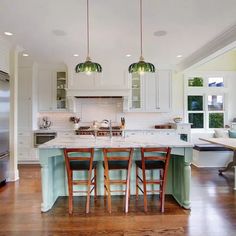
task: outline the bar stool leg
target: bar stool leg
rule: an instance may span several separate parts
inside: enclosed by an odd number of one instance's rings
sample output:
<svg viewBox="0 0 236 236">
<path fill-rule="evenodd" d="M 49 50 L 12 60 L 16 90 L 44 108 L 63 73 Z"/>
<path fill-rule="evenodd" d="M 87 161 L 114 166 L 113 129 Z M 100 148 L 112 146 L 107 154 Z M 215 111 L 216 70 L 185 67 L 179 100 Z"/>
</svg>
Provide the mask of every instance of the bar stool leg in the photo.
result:
<svg viewBox="0 0 236 236">
<path fill-rule="evenodd" d="M 95 166 L 94 171 L 94 201 L 96 201 L 97 197 L 97 169 Z"/>
<path fill-rule="evenodd" d="M 126 187 L 126 193 L 125 208 L 125 213 L 128 213 L 129 197 L 130 193 L 130 180 L 131 164 L 131 160 L 129 160 L 127 172 Z"/>
<path fill-rule="evenodd" d="M 108 198 L 108 210 L 110 214 L 111 212 L 111 199 L 110 184 L 109 177 L 109 173 L 107 168 L 105 168 L 105 186 Z"/>
<path fill-rule="evenodd" d="M 68 183 L 69 199 L 69 214 L 72 214 L 73 212 L 73 189 L 72 180 L 72 176 L 73 174 L 71 170 L 68 174 Z"/>
<path fill-rule="evenodd" d="M 106 181 L 105 168 L 104 170 L 104 186 L 103 184 L 104 188 L 104 202 L 106 199 L 106 195 L 107 191 L 106 190 L 106 184 L 107 186 Z"/>
<path fill-rule="evenodd" d="M 90 207 L 90 198 L 91 184 L 91 171 L 89 171 L 88 176 L 87 192 L 86 209 L 86 213 L 89 213 Z"/>
<path fill-rule="evenodd" d="M 138 190 L 139 192 L 138 185 L 138 167 L 136 164 L 136 200 L 138 200 L 138 193 L 139 195 Z"/>
<path fill-rule="evenodd" d="M 144 211 L 147 212 L 147 197 L 146 182 L 146 177 L 145 168 L 142 168 L 143 178 L 143 191 L 144 205 Z"/>
</svg>

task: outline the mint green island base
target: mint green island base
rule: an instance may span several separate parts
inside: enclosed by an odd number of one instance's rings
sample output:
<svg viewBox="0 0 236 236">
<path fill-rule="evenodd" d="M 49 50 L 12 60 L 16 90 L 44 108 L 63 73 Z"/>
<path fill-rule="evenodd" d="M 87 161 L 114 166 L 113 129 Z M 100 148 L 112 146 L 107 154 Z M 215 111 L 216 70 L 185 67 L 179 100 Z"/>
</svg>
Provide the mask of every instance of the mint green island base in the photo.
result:
<svg viewBox="0 0 236 236">
<path fill-rule="evenodd" d="M 63 154 L 63 148 L 43 147 L 39 147 L 39 158 L 41 167 L 42 191 L 42 195 L 41 212 L 47 212 L 52 208 L 58 197 L 68 195 L 67 182 L 67 176 L 66 172 L 64 159 Z M 182 208 L 190 209 L 190 190 L 191 174 L 192 148 L 190 145 L 185 145 L 188 147 L 176 147 L 172 148 L 172 152 L 170 164 L 168 174 L 168 180 L 166 194 L 171 194 Z M 101 148 L 95 148 L 95 154 L 94 159 L 98 161 L 97 181 L 98 185 L 98 195 L 103 195 L 103 175 L 103 168 L 102 163 L 103 159 L 102 150 Z M 135 148 L 131 176 L 131 194 L 135 194 L 135 165 L 134 160 L 141 158 L 139 148 Z"/>
</svg>

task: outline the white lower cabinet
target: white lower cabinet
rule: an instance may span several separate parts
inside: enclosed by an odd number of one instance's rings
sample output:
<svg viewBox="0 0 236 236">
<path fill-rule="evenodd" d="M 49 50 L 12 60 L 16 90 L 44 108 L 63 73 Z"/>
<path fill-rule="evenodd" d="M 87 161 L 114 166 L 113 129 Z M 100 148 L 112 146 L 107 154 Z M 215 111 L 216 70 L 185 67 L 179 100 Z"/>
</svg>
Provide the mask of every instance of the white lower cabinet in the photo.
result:
<svg viewBox="0 0 236 236">
<path fill-rule="evenodd" d="M 171 96 L 172 92 L 171 87 L 171 70 L 162 70 L 155 73 L 147 73 L 143 75 L 137 74 L 137 73 L 130 75 L 129 82 L 131 90 L 129 100 L 129 112 L 169 112 L 171 109 Z"/>
<path fill-rule="evenodd" d="M 187 141 L 190 142 L 191 140 L 191 123 L 173 123 L 172 126 L 175 130 L 176 129 L 177 134 L 179 135 L 181 140 Z"/>
<path fill-rule="evenodd" d="M 33 146 L 33 133 L 30 131 L 19 131 L 18 134 L 18 163 L 31 163 L 38 162 L 38 158 L 37 151 Z"/>
</svg>

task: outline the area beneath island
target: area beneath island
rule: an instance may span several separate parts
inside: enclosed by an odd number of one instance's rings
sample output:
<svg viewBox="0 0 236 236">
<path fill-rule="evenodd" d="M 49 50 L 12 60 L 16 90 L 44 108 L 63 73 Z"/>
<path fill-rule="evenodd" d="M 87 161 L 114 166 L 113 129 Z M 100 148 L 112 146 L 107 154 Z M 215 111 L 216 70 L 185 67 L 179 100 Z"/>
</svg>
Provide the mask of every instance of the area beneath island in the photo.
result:
<svg viewBox="0 0 236 236">
<path fill-rule="evenodd" d="M 95 149 L 95 154 L 94 159 L 98 161 L 98 171 L 97 175 L 98 189 L 98 195 L 103 195 L 104 178 L 102 162 L 103 160 L 102 148 L 132 147 L 134 150 L 133 162 L 131 174 L 131 194 L 135 194 L 135 166 L 134 161 L 141 158 L 140 151 L 140 147 L 158 147 L 167 146 L 172 148 L 170 165 L 168 172 L 168 180 L 166 194 L 170 194 L 173 196 L 180 206 L 186 209 L 190 209 L 190 191 L 191 173 L 192 149 L 193 145 L 191 143 L 180 140 L 177 136 L 161 135 L 154 136 L 140 135 L 129 137 L 112 137 L 111 139 L 108 137 L 101 137 L 72 135 L 69 137 L 57 138 L 39 146 L 39 156 L 41 168 L 42 182 L 42 198 L 41 211 L 45 212 L 51 209 L 59 196 L 67 196 L 68 194 L 66 171 L 63 153 L 63 148 L 82 148 L 91 147 Z"/>
</svg>

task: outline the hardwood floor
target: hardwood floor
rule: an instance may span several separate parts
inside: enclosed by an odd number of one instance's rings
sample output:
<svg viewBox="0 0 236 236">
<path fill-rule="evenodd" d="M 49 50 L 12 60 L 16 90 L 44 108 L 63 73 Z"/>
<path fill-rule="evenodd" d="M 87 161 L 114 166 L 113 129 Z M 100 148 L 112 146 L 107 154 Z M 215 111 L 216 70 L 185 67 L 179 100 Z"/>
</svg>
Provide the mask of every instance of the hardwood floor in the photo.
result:
<svg viewBox="0 0 236 236">
<path fill-rule="evenodd" d="M 219 176 L 217 169 L 201 169 L 193 168 L 192 173 L 192 196 L 191 194 L 192 207 L 191 211 L 185 210 L 178 206 L 171 196 L 168 196 L 166 200 L 165 214 L 159 213 L 159 202 L 156 195 L 148 197 L 148 212 L 144 214 L 142 197 L 136 202 L 135 197 L 131 196 L 130 207 L 130 211 L 126 216 L 123 211 L 124 198 L 119 196 L 112 198 L 112 214 L 108 213 L 102 197 L 98 198 L 95 205 L 92 198 L 91 205 L 91 213 L 85 214 L 85 197 L 75 197 L 74 213 L 72 217 L 68 215 L 68 197 L 60 197 L 52 210 L 46 213 L 40 213 L 41 192 L 40 179 L 40 170 L 39 166 L 20 166 L 20 181 L 13 183 L 9 183 L 5 186 L 0 188 L 0 236 L 5 235 L 9 236 L 14 235 L 32 236 L 43 235 L 100 235 L 130 236 L 139 235 L 173 235 L 177 236 L 182 235 L 188 235 L 195 236 L 206 235 L 235 236 L 236 228 L 236 191 L 233 190 L 234 178 L 233 172 L 226 173 L 225 176 Z"/>
</svg>

